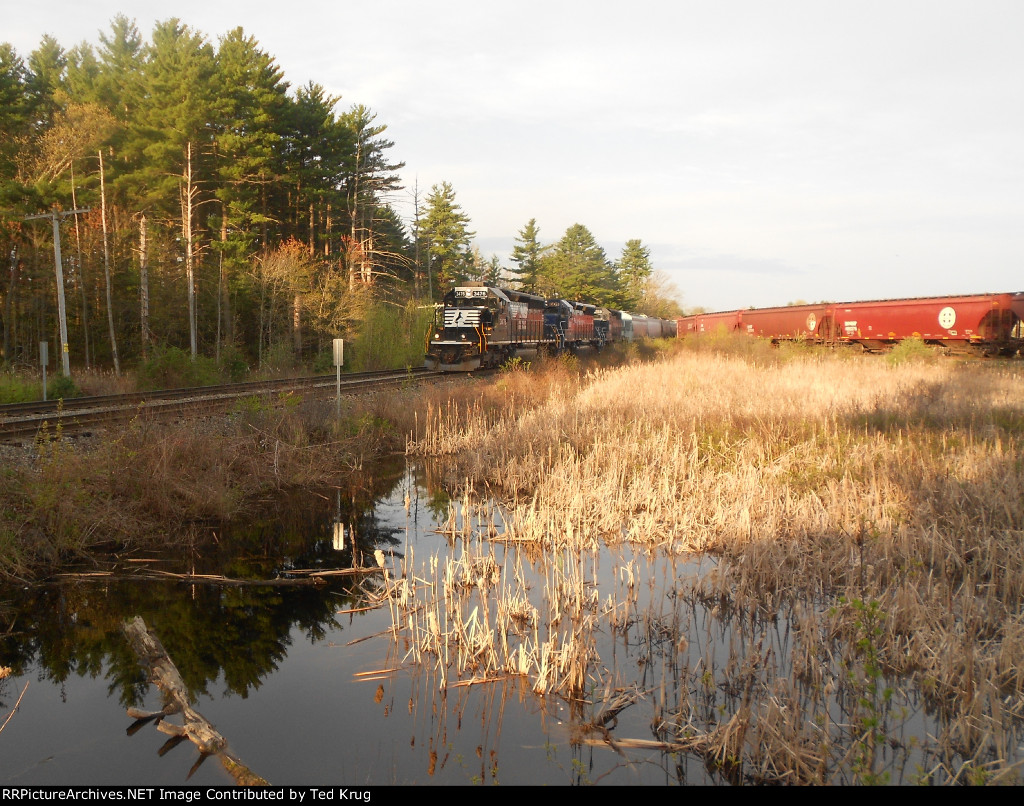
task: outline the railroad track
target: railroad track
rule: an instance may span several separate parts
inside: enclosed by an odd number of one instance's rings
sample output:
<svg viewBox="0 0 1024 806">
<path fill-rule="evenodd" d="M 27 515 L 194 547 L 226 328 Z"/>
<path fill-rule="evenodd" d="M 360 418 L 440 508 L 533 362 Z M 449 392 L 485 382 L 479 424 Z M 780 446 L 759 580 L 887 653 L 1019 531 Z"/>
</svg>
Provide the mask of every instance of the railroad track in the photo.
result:
<svg viewBox="0 0 1024 806">
<path fill-rule="evenodd" d="M 337 380 L 335 374 L 309 377 L 274 380 L 81 398 L 2 405 L 0 409 L 0 442 L 11 442 L 36 437 L 44 426 L 52 432 L 59 424 L 62 433 L 71 434 L 126 420 L 141 414 L 163 416 L 182 414 L 207 414 L 228 409 L 238 401 L 248 398 L 295 392 L 318 397 L 331 397 L 337 392 Z M 341 394 L 352 394 L 404 383 L 430 374 L 424 367 L 404 370 L 389 370 L 343 375 L 341 379 Z"/>
</svg>

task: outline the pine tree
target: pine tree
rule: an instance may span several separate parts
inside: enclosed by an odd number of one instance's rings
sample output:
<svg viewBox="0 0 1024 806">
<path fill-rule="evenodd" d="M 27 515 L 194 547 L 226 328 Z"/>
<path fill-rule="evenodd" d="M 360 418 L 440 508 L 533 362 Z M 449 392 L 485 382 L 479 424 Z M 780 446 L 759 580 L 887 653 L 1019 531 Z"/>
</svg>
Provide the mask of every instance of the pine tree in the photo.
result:
<svg viewBox="0 0 1024 806">
<path fill-rule="evenodd" d="M 0 43 L 0 205 L 7 206 L 21 195 L 22 191 L 16 180 L 19 151 L 26 145 L 31 133 L 33 116 L 29 90 L 30 74 L 23 60 L 8 43 Z"/>
<path fill-rule="evenodd" d="M 201 247 L 201 223 L 197 218 L 201 206 L 210 200 L 208 185 L 212 177 L 212 145 L 209 124 L 214 116 L 212 96 L 216 64 L 214 50 L 204 37 L 174 19 L 156 24 L 147 53 L 142 84 L 142 97 L 138 118 L 141 124 L 141 137 L 135 144 L 141 169 L 135 172 L 146 206 L 152 206 L 157 216 L 168 222 L 174 222 L 180 233 L 188 306 L 188 327 L 190 351 L 194 358 L 198 353 L 197 262 Z"/>
<path fill-rule="evenodd" d="M 320 231 L 324 254 L 331 254 L 338 250 L 332 245 L 334 229 L 332 215 L 342 216 L 345 202 L 343 190 L 347 174 L 347 166 L 354 151 L 354 139 L 350 130 L 337 118 L 334 109 L 341 98 L 327 94 L 321 85 L 310 82 L 298 90 L 288 108 L 283 142 L 284 184 L 289 196 L 279 198 L 275 206 L 282 211 L 283 228 L 281 238 L 304 238 L 311 252 L 317 251 L 317 222 L 323 222 Z"/>
<path fill-rule="evenodd" d="M 536 224 L 536 219 L 531 218 L 517 236 L 510 258 L 517 268 L 510 271 L 514 286 L 521 290 L 531 293 L 537 293 L 541 269 L 541 261 L 546 248 L 539 241 L 539 229 Z"/>
<path fill-rule="evenodd" d="M 650 249 L 642 245 L 640 239 L 631 239 L 626 242 L 616 268 L 621 296 L 620 303 L 623 308 L 632 311 L 638 311 L 645 295 L 645 290 L 653 270 L 650 259 Z"/>
<path fill-rule="evenodd" d="M 61 107 L 61 101 L 67 97 L 64 89 L 67 60 L 66 53 L 53 37 L 45 35 L 38 48 L 30 54 L 28 64 L 30 72 L 27 88 L 31 101 L 35 125 L 44 131 L 53 121 Z"/>
<path fill-rule="evenodd" d="M 27 191 L 17 177 L 19 151 L 31 136 L 32 118 L 28 87 L 30 74 L 23 60 L 9 43 L 0 43 L 0 211 L 0 249 L 5 258 L 2 267 L 4 282 L 2 286 L 4 303 L 3 310 L 3 361 L 10 361 L 16 341 L 15 318 L 17 314 L 16 299 L 18 295 L 21 277 L 21 242 L 18 236 L 19 224 L 15 222 L 24 214 L 37 212 L 27 198 Z"/>
<path fill-rule="evenodd" d="M 140 82 L 143 73 L 144 41 L 134 22 L 123 15 L 117 15 L 112 22 L 109 35 L 101 32 L 98 56 L 100 69 L 95 82 L 96 99 L 101 103 L 123 124 L 129 123 L 138 111 L 142 90 Z"/>
<path fill-rule="evenodd" d="M 263 207 L 266 185 L 279 178 L 282 132 L 287 104 L 287 84 L 273 58 L 260 49 L 255 39 L 245 35 L 242 28 L 236 28 L 220 40 L 216 61 L 215 117 L 212 127 L 215 134 L 217 190 L 230 243 L 224 246 L 235 261 L 247 260 L 268 216 Z"/>
<path fill-rule="evenodd" d="M 69 102 L 86 103 L 98 103 L 97 85 L 100 79 L 102 69 L 92 46 L 86 43 L 82 43 L 68 51 L 66 58 L 65 94 Z"/>
<path fill-rule="evenodd" d="M 435 281 L 433 285 L 438 294 L 442 294 L 451 286 L 465 279 L 472 266 L 470 243 L 475 234 L 468 230 L 470 220 L 455 200 L 455 191 L 450 183 L 444 182 L 440 185 L 434 185 L 426 201 L 426 208 L 422 230 L 426 240 L 428 255 L 428 269 Z"/>
<path fill-rule="evenodd" d="M 503 286 L 507 285 L 506 269 L 501 265 L 500 259 L 497 254 L 492 254 L 490 258 L 483 263 L 483 271 L 481 279 L 489 286 Z"/>
<path fill-rule="evenodd" d="M 349 219 L 350 272 L 357 275 L 362 284 L 373 285 L 376 268 L 380 261 L 378 254 L 381 244 L 375 234 L 378 228 L 375 214 L 387 201 L 388 194 L 401 188 L 398 172 L 405 164 L 389 162 L 387 153 L 395 144 L 382 136 L 387 129 L 386 125 L 373 125 L 376 115 L 363 105 L 355 105 L 341 117 L 341 124 L 349 129 L 355 145 L 345 182 L 347 211 Z"/>
<path fill-rule="evenodd" d="M 122 235 L 128 237 L 128 227 L 137 227 L 137 247 L 124 254 L 124 260 L 131 264 L 132 283 L 138 282 L 138 323 L 142 355 L 148 353 L 150 330 L 149 319 L 148 228 L 146 205 L 140 203 L 134 192 L 139 185 L 133 174 L 141 167 L 143 142 L 138 133 L 138 115 L 142 98 L 142 81 L 145 49 L 143 38 L 134 22 L 122 14 L 112 20 L 109 33 L 99 33 L 100 45 L 96 53 L 98 69 L 89 91 L 89 98 L 106 108 L 119 124 L 111 133 L 104 165 L 102 206 L 106 208 L 105 221 L 113 236 L 106 245 L 105 258 L 112 272 L 118 261 L 117 243 Z M 114 221 L 121 221 L 125 232 L 117 232 Z M 129 211 L 123 218 L 119 213 Z M 138 144 L 133 148 L 130 144 L 134 141 Z M 111 334 L 112 348 L 115 340 Z"/>
<path fill-rule="evenodd" d="M 551 252 L 542 259 L 538 291 L 547 297 L 559 296 L 567 299 L 606 304 L 614 300 L 617 292 L 614 281 L 614 271 L 603 250 L 586 227 L 580 224 L 574 224 L 568 228 L 562 239 L 552 247 Z"/>
<path fill-rule="evenodd" d="M 273 58 L 258 48 L 258 42 L 238 27 L 220 39 L 216 60 L 215 118 L 212 122 L 215 139 L 216 197 L 219 203 L 219 236 L 215 244 L 218 264 L 216 343 L 219 356 L 221 341 L 234 342 L 230 286 L 261 249 L 266 249 L 266 225 L 273 220 L 267 208 L 267 189 L 269 184 L 279 179 L 282 171 L 281 144 L 287 106 L 287 84 Z"/>
</svg>

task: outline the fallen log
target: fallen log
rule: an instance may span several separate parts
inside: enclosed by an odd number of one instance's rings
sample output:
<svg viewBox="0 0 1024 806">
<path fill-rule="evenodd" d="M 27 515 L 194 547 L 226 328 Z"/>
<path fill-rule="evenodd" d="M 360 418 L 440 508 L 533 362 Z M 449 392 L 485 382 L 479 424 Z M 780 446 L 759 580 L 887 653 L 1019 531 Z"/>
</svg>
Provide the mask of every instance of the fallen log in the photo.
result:
<svg viewBox="0 0 1024 806">
<path fill-rule="evenodd" d="M 176 667 L 159 640 L 146 626 L 142 618 L 137 616 L 123 624 L 123 631 L 142 665 L 148 669 L 151 678 L 168 700 L 162 711 L 148 712 L 130 707 L 126 713 L 137 721 L 129 730 L 134 733 L 146 721 L 155 720 L 157 729 L 180 739 L 186 738 L 196 745 L 202 756 L 217 755 L 227 771 L 239 785 L 264 785 L 268 783 L 250 770 L 236 758 L 227 752 L 227 741 L 206 718 L 192 707 L 187 689 Z M 179 725 L 165 721 L 165 717 L 181 713 L 183 724 Z"/>
<path fill-rule="evenodd" d="M 201 584 L 237 587 L 319 586 L 326 584 L 326 577 L 366 575 L 380 573 L 380 568 L 360 568 L 288 571 L 286 576 L 269 579 L 247 579 L 231 578 L 220 575 L 179 573 L 155 569 L 148 569 L 144 571 L 121 574 L 110 571 L 63 573 L 55 575 L 55 579 L 89 579 L 102 578 L 117 581 L 154 580 L 172 580 L 190 584 Z"/>
</svg>

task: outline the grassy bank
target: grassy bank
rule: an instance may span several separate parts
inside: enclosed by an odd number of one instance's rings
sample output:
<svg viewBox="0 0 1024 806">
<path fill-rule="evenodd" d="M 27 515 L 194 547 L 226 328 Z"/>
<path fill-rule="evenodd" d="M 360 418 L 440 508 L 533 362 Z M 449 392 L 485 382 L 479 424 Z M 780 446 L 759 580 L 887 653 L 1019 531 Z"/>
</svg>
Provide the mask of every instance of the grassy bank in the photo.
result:
<svg viewBox="0 0 1024 806">
<path fill-rule="evenodd" d="M 28 450 L 3 446 L 3 467 L 0 472 L 0 579 L 32 579 L 70 562 L 105 552 L 192 540 L 193 527 L 228 521 L 243 513 L 251 502 L 284 488 L 329 485 L 378 456 L 403 451 L 408 439 L 429 420 L 428 411 L 444 405 L 480 407 L 482 390 L 490 388 L 488 407 L 497 411 L 507 409 L 506 380 L 494 385 L 459 377 L 450 383 L 405 388 L 347 399 L 339 421 L 334 401 L 304 400 L 300 397 L 250 399 L 237 404 L 231 415 L 174 423 L 139 417 L 122 430 L 109 430 L 85 442 L 64 439 L 60 431 L 44 431 Z M 125 391 L 125 380 L 99 373 L 81 378 L 91 394 Z M 599 358 L 604 362 L 639 359 L 640 351 L 610 352 Z M 573 358 L 552 363 L 557 372 L 579 374 L 579 363 Z M 525 364 L 520 363 L 508 378 L 525 377 Z"/>
<path fill-rule="evenodd" d="M 345 400 L 341 420 L 336 419 L 335 401 L 304 400 L 298 397 L 247 399 L 230 414 L 173 424 L 140 416 L 122 430 L 110 430 L 83 442 L 63 439 L 59 431 L 44 431 L 30 449 L 5 449 L 5 465 L 0 474 L 0 498 L 4 503 L 0 524 L 0 577 L 28 580 L 68 563 L 111 550 L 167 545 L 190 539 L 192 527 L 228 521 L 242 514 L 253 501 L 284 488 L 330 484 L 374 457 L 401 449 L 415 418 L 416 392 L 411 388 Z"/>
<path fill-rule="evenodd" d="M 1019 363 L 935 361 L 926 353 L 878 357 L 767 348 L 751 340 L 686 350 L 652 363 L 575 375 L 555 370 L 540 387 L 529 384 L 529 373 L 511 373 L 473 402 L 435 404 L 408 452 L 445 457 L 451 480 L 466 490 L 449 523 L 463 540 L 449 558 L 434 558 L 421 570 L 407 560 L 392 594 L 397 621 L 418 661 L 442 680 L 514 675 L 528 678 L 537 693 L 558 692 L 591 713 L 579 721 L 581 742 L 699 754 L 732 781 L 835 783 L 1015 781 L 1024 699 L 1024 371 Z M 637 559 L 625 559 L 614 575 L 621 583 L 610 596 L 594 585 L 600 547 L 617 546 L 673 570 L 637 578 Z M 621 669 L 595 650 L 601 633 L 657 647 L 637 670 Z M 618 710 L 642 701 L 650 708 L 647 736 L 611 736 L 607 727 Z M 486 511 L 484 492 L 505 502 L 504 512 Z M 678 568 L 700 556 L 711 559 L 698 573 Z M 514 554 L 498 557 L 494 541 L 511 546 Z"/>
</svg>

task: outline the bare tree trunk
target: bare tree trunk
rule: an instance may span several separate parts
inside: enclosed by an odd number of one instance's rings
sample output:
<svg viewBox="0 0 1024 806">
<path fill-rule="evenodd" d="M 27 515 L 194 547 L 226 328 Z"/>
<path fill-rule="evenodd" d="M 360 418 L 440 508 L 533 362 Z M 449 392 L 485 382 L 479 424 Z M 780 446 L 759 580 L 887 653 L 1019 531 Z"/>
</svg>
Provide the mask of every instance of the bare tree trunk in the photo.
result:
<svg viewBox="0 0 1024 806">
<path fill-rule="evenodd" d="M 7 364 L 11 363 L 11 335 L 14 328 L 13 323 L 13 304 L 16 293 L 18 277 L 18 253 L 17 246 L 13 246 L 10 253 L 9 283 L 5 299 L 4 307 L 3 357 Z"/>
<path fill-rule="evenodd" d="M 268 301 L 266 327 L 266 346 L 268 353 L 273 345 L 274 319 L 276 304 L 276 292 L 274 288 L 271 288 L 268 294 Z"/>
<path fill-rule="evenodd" d="M 330 256 L 331 250 L 332 224 L 332 209 L 330 203 L 327 203 L 326 210 L 324 248 L 323 252 L 325 258 Z"/>
<path fill-rule="evenodd" d="M 413 270 L 414 290 L 414 296 L 419 301 L 421 292 L 421 284 L 420 245 L 421 241 L 420 232 L 418 181 L 418 176 L 414 183 L 413 199 L 414 209 L 414 266 Z"/>
<path fill-rule="evenodd" d="M 355 160 L 355 169 L 352 180 L 353 184 L 350 213 L 350 246 L 349 251 L 353 258 L 356 254 L 357 245 L 361 246 L 358 234 L 360 179 L 362 156 L 362 134 L 357 138 Z M 354 289 L 356 272 L 354 261 L 350 261 L 349 269 L 349 287 L 350 291 Z M 360 255 L 360 273 L 363 259 Z"/>
<path fill-rule="evenodd" d="M 257 362 L 257 366 L 261 371 L 263 368 L 263 351 L 265 320 L 265 306 L 266 294 L 265 287 L 261 287 L 260 293 L 259 314 L 258 349 Z"/>
<path fill-rule="evenodd" d="M 265 786 L 269 782 L 254 773 L 227 749 L 227 741 L 208 720 L 191 705 L 188 690 L 177 668 L 155 633 L 150 631 L 141 617 L 136 616 L 122 625 L 124 634 L 150 678 L 160 689 L 165 705 L 160 711 L 151 712 L 128 708 L 128 716 L 139 721 L 156 720 L 158 729 L 173 736 L 188 738 L 203 755 L 218 755 L 225 769 L 239 785 Z M 164 718 L 173 714 L 181 714 L 183 725 L 177 725 Z"/>
<path fill-rule="evenodd" d="M 311 257 L 315 254 L 315 209 L 314 202 L 310 200 L 309 209 L 309 220 L 308 227 L 309 231 L 308 250 Z"/>
<path fill-rule="evenodd" d="M 293 348 L 296 356 L 301 356 L 302 350 L 302 336 L 301 321 L 302 299 L 300 293 L 295 292 L 293 298 L 292 322 Z"/>
<path fill-rule="evenodd" d="M 85 366 L 87 370 L 91 366 L 86 282 L 82 252 L 79 216 L 75 215 L 74 219 L 76 242 L 76 260 L 77 278 L 80 292 L 82 309 L 82 319 Z M 70 168 L 71 184 L 72 208 L 77 209 L 75 178 L 73 160 Z"/>
<path fill-rule="evenodd" d="M 101 217 L 104 263 L 105 286 L 108 328 L 113 362 L 116 376 L 120 377 L 119 355 L 117 345 L 112 306 L 112 295 L 110 261 L 108 239 L 105 188 L 104 167 L 102 155 L 102 150 L 98 151 L 99 159 L 100 188 L 101 198 Z"/>
<path fill-rule="evenodd" d="M 372 285 L 374 281 L 373 270 L 373 251 L 374 247 L 372 230 L 367 232 L 362 253 L 363 258 L 362 263 L 362 282 L 366 285 Z"/>
<path fill-rule="evenodd" d="M 269 231 L 268 226 L 269 216 L 267 206 L 267 182 L 263 182 L 261 186 L 261 211 L 262 215 L 261 230 L 261 251 L 265 254 L 268 250 L 268 245 Z"/>
<path fill-rule="evenodd" d="M 220 359 L 220 351 L 222 335 L 222 303 L 224 288 L 224 247 L 227 238 L 226 225 L 226 207 L 222 202 L 221 209 L 222 213 L 221 218 L 221 248 L 219 252 L 218 281 L 216 308 L 216 322 L 215 359 L 219 365 Z"/>
<path fill-rule="evenodd" d="M 196 192 L 193 182 L 192 169 L 192 145 L 190 141 L 187 145 L 187 159 L 184 177 L 185 182 L 181 197 L 183 235 L 185 242 L 185 264 L 188 289 L 188 309 L 190 340 L 190 353 L 193 360 L 197 357 L 196 308 L 193 244 L 192 219 L 193 204 Z"/>
<path fill-rule="evenodd" d="M 142 357 L 148 359 L 150 342 L 149 313 L 148 256 L 148 228 L 146 216 L 142 214 L 139 225 L 139 250 L 140 272 L 140 330 Z"/>
</svg>

